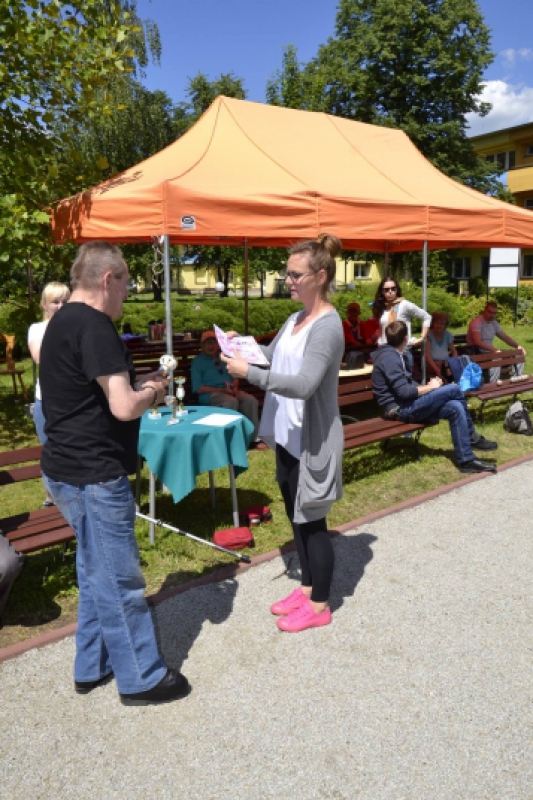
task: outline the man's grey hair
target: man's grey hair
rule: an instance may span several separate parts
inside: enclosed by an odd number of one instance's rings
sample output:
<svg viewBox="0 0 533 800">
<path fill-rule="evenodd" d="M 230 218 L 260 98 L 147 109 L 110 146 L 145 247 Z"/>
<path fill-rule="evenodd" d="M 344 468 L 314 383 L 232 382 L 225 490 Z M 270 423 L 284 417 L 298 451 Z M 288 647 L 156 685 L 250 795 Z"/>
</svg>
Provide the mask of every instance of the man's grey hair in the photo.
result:
<svg viewBox="0 0 533 800">
<path fill-rule="evenodd" d="M 102 276 L 110 270 L 115 277 L 120 278 L 127 268 L 124 261 L 122 253 L 119 248 L 109 242 L 101 241 L 84 243 L 79 249 L 75 260 L 70 270 L 71 284 L 72 290 L 79 289 L 94 289 L 99 286 Z"/>
</svg>

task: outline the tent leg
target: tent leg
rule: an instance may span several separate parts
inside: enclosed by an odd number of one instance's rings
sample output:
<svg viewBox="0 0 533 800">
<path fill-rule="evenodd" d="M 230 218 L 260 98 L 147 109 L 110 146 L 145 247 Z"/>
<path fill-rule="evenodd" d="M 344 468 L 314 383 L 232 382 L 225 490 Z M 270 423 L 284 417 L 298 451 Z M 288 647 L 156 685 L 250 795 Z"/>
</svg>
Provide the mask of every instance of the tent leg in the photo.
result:
<svg viewBox="0 0 533 800">
<path fill-rule="evenodd" d="M 248 250 L 248 241 L 246 236 L 244 239 L 244 326 L 245 330 L 244 331 L 245 335 L 248 335 L 249 326 L 248 305 L 248 283 L 249 273 Z"/>
<path fill-rule="evenodd" d="M 422 299 L 422 308 L 427 311 L 427 293 L 428 285 L 427 287 L 428 275 L 428 244 L 426 239 L 423 244 L 423 276 Z M 422 344 L 421 352 L 422 364 L 422 384 L 426 384 L 426 348 L 428 344 L 426 340 Z"/>
<path fill-rule="evenodd" d="M 172 310 L 170 256 L 170 244 L 168 235 L 163 235 L 163 252 L 165 295 L 165 311 L 166 333 L 167 353 L 172 355 L 173 351 Z M 174 395 L 173 375 L 171 372 L 170 377 L 170 383 L 168 387 L 168 395 Z"/>
</svg>

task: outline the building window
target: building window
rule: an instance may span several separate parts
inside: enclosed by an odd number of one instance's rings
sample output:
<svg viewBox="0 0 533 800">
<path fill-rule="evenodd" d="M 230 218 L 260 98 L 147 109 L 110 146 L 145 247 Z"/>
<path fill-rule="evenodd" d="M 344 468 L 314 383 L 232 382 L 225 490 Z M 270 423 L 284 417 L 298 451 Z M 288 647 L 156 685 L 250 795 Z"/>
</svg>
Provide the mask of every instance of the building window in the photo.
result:
<svg viewBox="0 0 533 800">
<path fill-rule="evenodd" d="M 463 257 L 461 258 L 454 258 L 452 261 L 452 277 L 459 280 L 465 280 L 471 277 L 471 257 Z"/>
<path fill-rule="evenodd" d="M 522 278 L 533 278 L 533 255 L 524 255 L 523 259 L 523 263 Z"/>
<path fill-rule="evenodd" d="M 371 266 L 370 262 L 354 262 L 354 279 L 366 279 L 370 277 L 370 270 Z"/>
<path fill-rule="evenodd" d="M 533 210 L 533 198 L 526 198 L 524 202 L 524 207 L 527 209 Z"/>
<path fill-rule="evenodd" d="M 527 145 L 525 148 L 525 156 L 528 157 L 532 157 L 533 155 L 533 144 L 531 145 Z"/>
<path fill-rule="evenodd" d="M 496 165 L 495 171 L 500 174 L 514 168 L 516 161 L 516 152 L 514 151 L 507 151 L 496 154 L 488 155 L 486 157 L 486 161 Z"/>
<path fill-rule="evenodd" d="M 488 279 L 489 273 L 490 261 L 490 257 L 488 256 L 482 256 L 481 259 L 481 276 L 486 279 Z"/>
</svg>

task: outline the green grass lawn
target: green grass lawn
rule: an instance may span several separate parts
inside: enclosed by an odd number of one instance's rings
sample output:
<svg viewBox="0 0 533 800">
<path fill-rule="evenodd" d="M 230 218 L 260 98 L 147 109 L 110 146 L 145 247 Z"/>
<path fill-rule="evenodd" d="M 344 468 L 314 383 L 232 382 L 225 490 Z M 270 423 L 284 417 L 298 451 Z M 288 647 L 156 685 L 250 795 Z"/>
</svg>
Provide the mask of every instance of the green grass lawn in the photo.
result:
<svg viewBox="0 0 533 800">
<path fill-rule="evenodd" d="M 459 481 L 462 477 L 455 466 L 448 424 L 443 423 L 422 433 L 421 441 L 422 461 L 416 462 L 409 440 L 396 439 L 385 454 L 377 444 L 344 453 L 344 496 L 334 507 L 328 520 L 331 528 L 377 510 L 384 509 L 433 489 Z M 43 631 L 62 626 L 75 619 L 77 592 L 75 581 L 74 548 L 71 544 L 64 555 L 60 546 L 27 556 L 25 569 L 13 589 L 0 634 L 0 647 L 34 636 Z M 136 527 L 148 594 L 180 584 L 233 561 L 230 557 L 163 529 L 156 529 L 156 546 L 149 544 L 147 523 L 139 521 Z M 267 503 L 273 511 L 273 522 L 254 529 L 256 544 L 250 555 L 268 552 L 292 540 L 290 526 L 284 514 L 282 498 L 274 478 L 274 455 L 269 451 L 254 451 L 249 456 L 250 468 L 237 479 L 239 507 L 243 509 L 252 504 Z M 157 517 L 198 536 L 210 539 L 215 530 L 233 525 L 228 469 L 216 471 L 216 510 L 211 510 L 207 475 L 200 476 L 196 490 L 177 505 L 159 490 L 157 497 Z M 10 380 L 0 377 L 0 450 L 12 449 L 37 443 L 32 420 L 25 416 L 23 404 L 14 402 Z M 489 454 L 500 465 L 533 452 L 533 438 L 509 434 L 503 430 L 503 419 L 511 398 L 487 403 L 483 435 L 498 442 L 499 450 Z M 44 495 L 39 480 L 30 483 L 1 489 L 2 516 L 39 507 Z M 515 328 L 510 334 L 528 350 L 527 373 L 533 373 L 533 332 L 528 328 Z M 142 476 L 142 505 L 146 512 L 148 499 L 148 473 Z M 371 404 L 365 408 L 357 407 L 357 416 L 375 416 L 376 408 Z M 26 386 L 31 386 L 31 363 L 24 361 Z M 474 411 L 478 402 L 474 400 L 471 405 Z"/>
</svg>

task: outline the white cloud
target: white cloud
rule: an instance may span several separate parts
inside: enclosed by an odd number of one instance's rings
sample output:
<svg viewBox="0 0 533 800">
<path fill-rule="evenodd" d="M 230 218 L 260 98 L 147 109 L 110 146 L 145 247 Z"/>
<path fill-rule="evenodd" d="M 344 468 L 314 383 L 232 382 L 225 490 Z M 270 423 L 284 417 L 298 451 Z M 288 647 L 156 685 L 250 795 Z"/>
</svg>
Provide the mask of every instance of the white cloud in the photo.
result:
<svg viewBox="0 0 533 800">
<path fill-rule="evenodd" d="M 529 61 L 533 60 L 533 49 L 527 48 L 523 48 L 517 49 L 511 48 L 502 51 L 500 54 L 502 57 L 506 66 L 510 68 L 514 67 L 518 61 Z"/>
<path fill-rule="evenodd" d="M 490 113 L 484 117 L 474 114 L 467 114 L 467 120 L 469 127 L 468 135 L 479 135 L 522 124 L 533 122 L 533 87 L 522 84 L 510 84 L 500 80 L 493 80 L 486 83 L 480 99 L 493 105 Z"/>
</svg>

